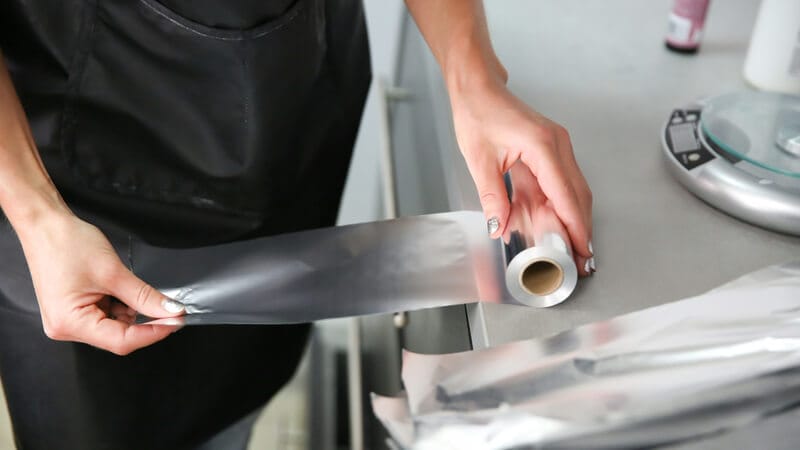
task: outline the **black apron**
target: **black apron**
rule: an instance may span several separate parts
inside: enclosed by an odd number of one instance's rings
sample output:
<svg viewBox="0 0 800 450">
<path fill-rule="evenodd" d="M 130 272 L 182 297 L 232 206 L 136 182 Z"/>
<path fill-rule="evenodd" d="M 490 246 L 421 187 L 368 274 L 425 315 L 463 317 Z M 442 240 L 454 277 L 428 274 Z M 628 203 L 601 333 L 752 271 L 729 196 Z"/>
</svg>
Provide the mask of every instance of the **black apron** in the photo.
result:
<svg viewBox="0 0 800 450">
<path fill-rule="evenodd" d="M 0 45 L 46 166 L 64 198 L 80 215 L 101 227 L 119 250 L 131 234 L 157 245 L 190 247 L 333 224 L 370 78 L 366 32 L 360 0 L 3 0 L 0 4 Z M 80 344 L 51 341 L 44 336 L 29 277 L 16 239 L 7 224 L 0 223 L 0 371 L 19 448 L 188 448 L 202 442 L 265 402 L 292 374 L 305 342 L 308 326 L 186 328 L 155 345 L 123 358 Z"/>
</svg>

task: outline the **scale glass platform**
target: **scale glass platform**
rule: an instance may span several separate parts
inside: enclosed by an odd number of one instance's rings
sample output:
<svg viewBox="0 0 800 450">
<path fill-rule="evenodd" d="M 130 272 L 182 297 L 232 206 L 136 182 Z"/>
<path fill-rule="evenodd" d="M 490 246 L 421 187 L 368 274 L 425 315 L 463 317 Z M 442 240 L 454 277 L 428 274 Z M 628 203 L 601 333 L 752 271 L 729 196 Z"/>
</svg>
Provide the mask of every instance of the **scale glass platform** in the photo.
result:
<svg viewBox="0 0 800 450">
<path fill-rule="evenodd" d="M 670 168 L 678 180 L 697 196 L 728 214 L 762 227 L 789 234 L 800 235 L 800 96 L 749 92 L 740 92 L 706 99 L 672 112 L 662 134 L 662 145 Z"/>
</svg>

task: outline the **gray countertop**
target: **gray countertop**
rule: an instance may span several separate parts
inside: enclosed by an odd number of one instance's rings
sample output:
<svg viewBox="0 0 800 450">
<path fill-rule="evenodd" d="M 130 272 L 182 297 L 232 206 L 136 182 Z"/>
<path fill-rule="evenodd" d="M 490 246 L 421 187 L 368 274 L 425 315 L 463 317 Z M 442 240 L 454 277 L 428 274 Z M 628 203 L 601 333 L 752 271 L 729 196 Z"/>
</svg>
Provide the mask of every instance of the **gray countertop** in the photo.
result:
<svg viewBox="0 0 800 450">
<path fill-rule="evenodd" d="M 734 219 L 695 198 L 669 175 L 660 148 L 659 133 L 671 110 L 702 97 L 746 88 L 741 71 L 758 3 L 751 0 L 730 0 L 712 3 L 701 51 L 692 57 L 670 52 L 662 45 L 671 0 L 556 0 L 487 0 L 485 4 L 495 48 L 510 74 L 510 90 L 536 109 L 570 129 L 576 156 L 594 192 L 594 244 L 598 273 L 582 281 L 570 300 L 547 310 L 486 304 L 467 308 L 472 345 L 478 347 L 551 334 L 582 324 L 698 294 L 763 266 L 800 258 L 800 238 L 773 233 Z M 426 213 L 444 210 L 479 209 L 476 192 L 455 143 L 448 102 L 439 71 L 429 52 L 421 52 L 424 56 L 406 71 L 419 71 L 427 81 L 427 90 L 434 123 L 414 133 L 434 139 L 441 161 L 428 161 L 419 177 L 441 165 L 443 193 L 419 192 L 417 206 L 400 213 Z M 424 185 L 421 179 L 399 186 L 401 195 Z M 405 41 L 421 41 L 411 23 Z"/>
</svg>

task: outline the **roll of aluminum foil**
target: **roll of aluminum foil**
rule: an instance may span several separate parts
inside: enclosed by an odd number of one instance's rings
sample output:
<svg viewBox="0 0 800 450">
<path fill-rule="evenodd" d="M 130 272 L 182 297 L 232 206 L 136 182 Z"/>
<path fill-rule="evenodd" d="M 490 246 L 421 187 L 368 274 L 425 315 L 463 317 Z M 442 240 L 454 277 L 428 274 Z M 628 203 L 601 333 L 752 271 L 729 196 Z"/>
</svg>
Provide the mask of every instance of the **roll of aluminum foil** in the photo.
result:
<svg viewBox="0 0 800 450">
<path fill-rule="evenodd" d="M 549 307 L 562 302 L 569 297 L 576 287 L 578 275 L 565 229 L 540 188 L 538 182 L 528 168 L 522 164 L 517 164 L 505 175 L 506 186 L 511 204 L 511 212 L 508 223 L 502 238 L 505 267 L 505 284 L 512 297 L 522 304 L 535 307 Z"/>
<path fill-rule="evenodd" d="M 480 212 L 463 211 L 320 229 L 193 249 L 167 249 L 132 240 L 127 254 L 132 271 L 166 295 L 186 304 L 188 314 L 182 319 L 185 324 L 270 324 L 306 322 L 332 318 L 406 311 L 483 301 L 542 307 L 552 306 L 567 298 L 576 286 L 577 274 L 564 228 L 537 188 L 531 175 L 513 176 L 512 212 L 501 243 L 487 237 L 485 219 Z"/>
<path fill-rule="evenodd" d="M 373 408 L 400 448 L 428 449 L 585 448 L 636 448 L 665 445 L 742 426 L 800 405 L 800 261 L 758 271 L 703 295 L 580 327 L 549 338 L 516 342 L 489 349 L 444 355 L 403 354 L 403 379 L 406 392 L 397 398 L 373 396 Z"/>
</svg>

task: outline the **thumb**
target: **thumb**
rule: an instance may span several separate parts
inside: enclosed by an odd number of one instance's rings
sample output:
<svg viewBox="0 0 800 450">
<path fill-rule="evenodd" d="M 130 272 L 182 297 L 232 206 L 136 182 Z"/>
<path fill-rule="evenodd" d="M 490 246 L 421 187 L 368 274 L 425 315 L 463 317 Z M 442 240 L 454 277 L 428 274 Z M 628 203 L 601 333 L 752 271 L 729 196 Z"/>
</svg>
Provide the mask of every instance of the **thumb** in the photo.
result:
<svg viewBox="0 0 800 450">
<path fill-rule="evenodd" d="M 476 186 L 483 211 L 487 221 L 487 230 L 491 238 L 497 238 L 502 235 L 507 224 L 510 208 L 510 204 L 503 174 L 497 162 L 487 158 L 481 161 L 467 162 L 468 167 Z"/>
<path fill-rule="evenodd" d="M 185 306 L 181 303 L 167 297 L 145 282 L 137 277 L 130 271 L 120 264 L 121 268 L 111 286 L 107 286 L 109 293 L 124 303 L 138 312 L 147 316 L 155 318 L 164 318 L 177 316 L 185 313 Z"/>
</svg>

